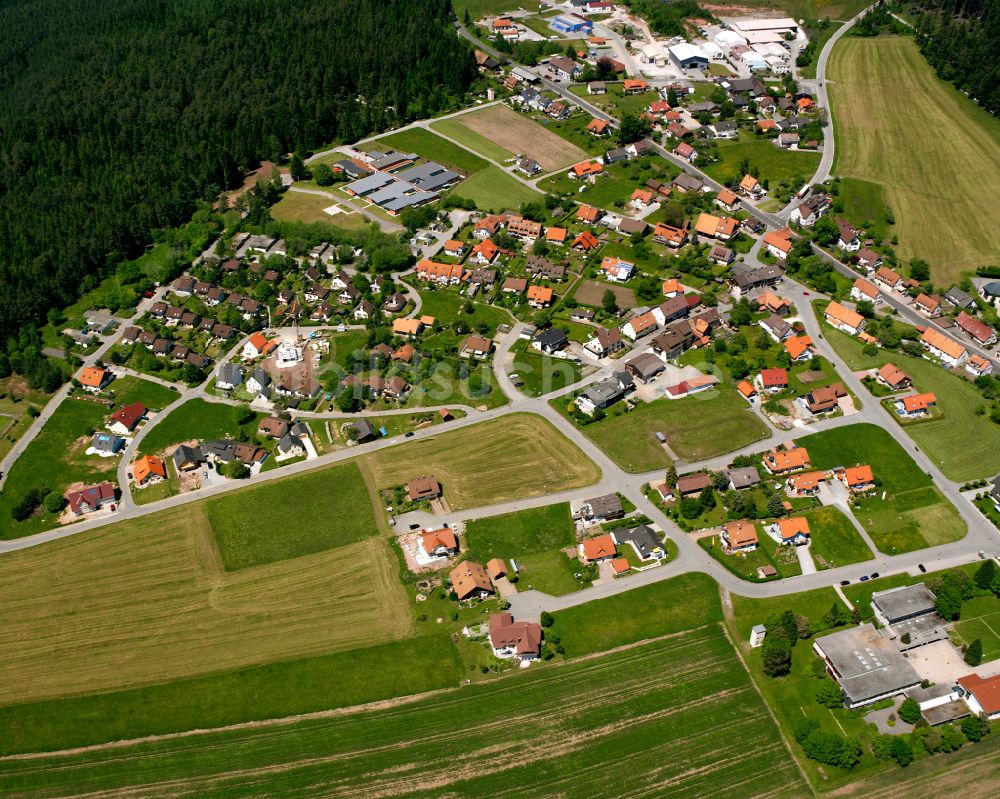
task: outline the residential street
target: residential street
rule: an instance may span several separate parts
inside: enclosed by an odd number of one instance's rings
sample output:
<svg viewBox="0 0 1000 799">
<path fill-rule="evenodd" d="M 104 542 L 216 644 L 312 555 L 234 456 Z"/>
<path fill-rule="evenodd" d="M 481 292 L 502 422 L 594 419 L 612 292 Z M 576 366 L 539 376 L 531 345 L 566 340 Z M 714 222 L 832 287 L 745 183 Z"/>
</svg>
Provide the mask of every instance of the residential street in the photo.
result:
<svg viewBox="0 0 1000 799">
<path fill-rule="evenodd" d="M 793 302 L 819 353 L 836 367 L 844 383 L 864 403 L 859 413 L 829 419 L 789 432 L 772 428 L 769 437 L 735 452 L 683 465 L 685 470 L 725 468 L 737 454 L 757 452 L 808 433 L 861 423 L 877 424 L 891 434 L 954 505 L 970 530 L 962 541 L 891 557 L 877 552 L 868 534 L 859 530 L 877 557 L 873 560 L 762 584 L 740 580 L 705 552 L 644 496 L 642 488 L 649 480 L 663 477 L 663 470 L 640 474 L 626 473 L 548 402 L 552 399 L 610 375 L 612 364 L 599 362 L 596 369 L 574 385 L 534 399 L 522 396 L 508 376 L 504 363 L 524 324 L 515 324 L 509 333 L 497 338 L 492 367 L 497 384 L 511 400 L 506 406 L 486 411 L 450 404 L 466 412 L 466 417 L 416 431 L 411 438 L 394 437 L 344 449 L 257 475 L 250 481 L 226 481 L 144 506 L 135 506 L 127 486 L 128 461 L 146 435 L 177 405 L 196 396 L 215 403 L 236 403 L 207 393 L 206 385 L 178 390 L 177 400 L 144 426 L 133 439 L 118 469 L 123 495 L 118 513 L 0 544 L 0 552 L 19 550 L 268 481 L 283 478 L 412 441 L 422 440 L 514 413 L 533 413 L 543 417 L 581 449 L 601 470 L 600 482 L 586 488 L 495 504 L 442 516 L 420 513 L 405 514 L 397 520 L 397 532 L 407 532 L 410 524 L 439 525 L 614 492 L 622 493 L 678 545 L 678 557 L 670 563 L 558 598 L 526 590 L 512 597 L 512 610 L 517 618 L 534 618 L 543 610 L 553 611 L 623 592 L 689 571 L 706 572 L 730 592 L 755 597 L 782 595 L 859 578 L 877 571 L 883 575 L 902 571 L 913 572 L 920 563 L 936 568 L 975 560 L 979 552 L 1000 553 L 1000 538 L 992 525 L 924 453 L 917 448 L 892 417 L 868 391 L 825 340 L 810 305 L 822 296 L 786 277 L 779 291 Z M 55 395 L 0 466 L 6 473 L 68 393 L 66 387 Z M 611 118 L 558 84 L 542 79 L 542 85 L 600 118 Z M 305 418 L 330 419 L 414 412 L 417 408 L 347 414 L 320 411 L 298 414 Z M 818 67 L 819 95 L 826 106 L 825 69 L 829 50 L 854 19 L 839 30 L 822 51 Z M 722 186 L 657 145 L 657 153 L 718 190 Z M 782 227 L 787 214 L 766 214 L 746 202 L 743 207 L 771 227 Z M 816 179 L 828 176 L 834 152 L 831 127 Z M 908 320 L 928 324 L 899 299 L 889 298 L 888 303 Z M 107 337 L 100 349 L 85 360 L 92 364 L 112 346 L 115 337 Z M 145 300 L 125 325 L 137 319 L 148 305 Z M 475 41 L 459 23 L 458 33 Z M 854 276 L 848 267 L 838 264 L 838 270 Z M 753 264 L 759 243 L 747 258 Z M 426 127 L 426 120 L 413 126 Z M 439 405 L 419 410 L 436 410 Z"/>
</svg>

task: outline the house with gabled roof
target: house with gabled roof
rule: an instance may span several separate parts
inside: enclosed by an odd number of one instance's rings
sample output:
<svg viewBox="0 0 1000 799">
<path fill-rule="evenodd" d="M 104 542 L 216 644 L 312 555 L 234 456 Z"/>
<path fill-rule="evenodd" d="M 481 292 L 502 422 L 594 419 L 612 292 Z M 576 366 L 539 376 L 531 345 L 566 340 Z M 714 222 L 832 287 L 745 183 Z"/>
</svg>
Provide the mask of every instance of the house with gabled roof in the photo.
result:
<svg viewBox="0 0 1000 799">
<path fill-rule="evenodd" d="M 738 520 L 725 523 L 720 531 L 720 537 L 724 550 L 728 553 L 750 551 L 756 549 L 760 542 L 754 522 L 746 520 Z"/>
<path fill-rule="evenodd" d="M 875 271 L 872 281 L 884 291 L 901 291 L 904 286 L 904 281 L 900 275 L 886 266 L 882 266 Z"/>
<path fill-rule="evenodd" d="M 485 570 L 481 564 L 470 561 L 464 561 L 452 569 L 448 576 L 452 585 L 452 589 L 460 601 L 472 598 L 484 599 L 496 593 L 494 587 Z"/>
<path fill-rule="evenodd" d="M 118 500 L 115 486 L 109 480 L 98 484 L 90 486 L 85 486 L 78 490 L 69 492 L 65 496 L 69 509 L 75 516 L 79 516 L 96 511 L 107 506 L 112 506 Z"/>
<path fill-rule="evenodd" d="M 783 260 L 786 258 L 792 247 L 792 234 L 790 229 L 786 227 L 781 229 L 767 232 L 763 237 L 763 242 L 768 252 L 778 259 Z"/>
<path fill-rule="evenodd" d="M 135 483 L 139 486 L 143 487 L 154 484 L 167 479 L 166 466 L 161 458 L 151 455 L 146 455 L 137 459 L 133 464 L 132 470 Z"/>
<path fill-rule="evenodd" d="M 84 367 L 78 375 L 78 381 L 83 388 L 89 392 L 97 394 L 112 381 L 115 376 L 109 371 L 99 367 Z"/>
<path fill-rule="evenodd" d="M 778 544 L 800 546 L 808 543 L 810 536 L 810 527 L 807 519 L 802 516 L 780 519 L 765 526 L 765 530 Z"/>
<path fill-rule="evenodd" d="M 965 370 L 974 377 L 978 377 L 984 375 L 991 374 L 993 370 L 992 362 L 980 355 L 974 353 L 969 355 L 969 358 L 965 365 Z"/>
<path fill-rule="evenodd" d="M 963 310 L 955 317 L 955 324 L 962 330 L 980 344 L 985 346 L 996 343 L 997 339 L 996 331 L 991 326 L 980 320 L 972 316 Z"/>
<path fill-rule="evenodd" d="M 781 448 L 773 449 L 764 455 L 762 462 L 766 470 L 772 474 L 783 474 L 797 471 L 808 468 L 810 464 L 808 452 L 804 447 L 795 446 L 793 441 Z"/>
<path fill-rule="evenodd" d="M 540 657 L 543 633 L 541 625 L 535 622 L 515 621 L 509 612 L 504 611 L 490 616 L 488 636 L 494 656 L 501 658 L 516 658 L 522 662 L 534 660 Z"/>
<path fill-rule="evenodd" d="M 931 408 L 935 406 L 937 402 L 935 393 L 928 392 L 900 398 L 894 404 L 896 412 L 899 416 L 910 418 L 925 416 L 929 413 Z"/>
<path fill-rule="evenodd" d="M 873 283 L 863 278 L 857 278 L 854 282 L 851 291 L 851 298 L 857 301 L 868 301 L 874 304 L 882 302 L 883 297 L 877 286 Z"/>
<path fill-rule="evenodd" d="M 835 301 L 831 301 L 825 310 L 824 317 L 827 323 L 850 335 L 856 335 L 865 328 L 865 319 L 858 313 L 849 309 Z"/>
<path fill-rule="evenodd" d="M 966 348 L 958 342 L 932 328 L 927 328 L 921 337 L 920 342 L 925 349 L 933 356 L 937 358 L 950 368 L 956 368 L 963 365 L 968 359 L 969 354 Z"/>
<path fill-rule="evenodd" d="M 142 403 L 137 401 L 121 407 L 111 415 L 106 426 L 113 433 L 120 435 L 127 435 L 136 429 L 139 423 L 147 415 L 147 407 Z"/>
<path fill-rule="evenodd" d="M 765 368 L 760 371 L 755 380 L 755 385 L 759 391 L 770 393 L 777 393 L 788 388 L 788 374 L 786 369 L 780 368 Z"/>
</svg>

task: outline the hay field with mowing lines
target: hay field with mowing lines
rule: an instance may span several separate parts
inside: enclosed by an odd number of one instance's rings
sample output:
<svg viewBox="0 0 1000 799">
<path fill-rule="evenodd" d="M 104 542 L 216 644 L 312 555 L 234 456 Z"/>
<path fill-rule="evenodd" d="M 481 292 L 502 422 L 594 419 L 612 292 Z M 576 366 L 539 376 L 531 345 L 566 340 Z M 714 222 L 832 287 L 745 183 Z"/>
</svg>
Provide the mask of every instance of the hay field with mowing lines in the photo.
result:
<svg viewBox="0 0 1000 799">
<path fill-rule="evenodd" d="M 270 661 L 377 644 L 412 635 L 413 622 L 394 556 L 386 539 L 372 538 L 344 547 L 234 573 L 224 571 L 202 503 L 195 504 L 5 555 L 0 561 L 0 639 L 7 643 L 0 650 L 0 704 L 123 688 Z"/>
<path fill-rule="evenodd" d="M 899 255 L 905 260 L 919 257 L 930 263 L 935 284 L 947 285 L 965 272 L 995 261 L 995 209 L 982 201 L 984 187 L 1000 187 L 1000 123 L 933 74 L 912 40 L 904 37 L 844 38 L 833 50 L 828 74 L 837 145 L 834 174 L 880 182 L 896 221 L 893 231 L 899 238 Z"/>
<path fill-rule="evenodd" d="M 430 123 L 431 130 L 455 140 L 483 156 L 498 162 L 503 162 L 514 157 L 515 153 L 511 152 L 480 133 L 463 124 L 459 118 L 451 118 Z"/>
<path fill-rule="evenodd" d="M 529 118 L 514 111 L 503 105 L 498 105 L 453 118 L 455 122 L 494 143 L 504 150 L 514 154 L 521 153 L 536 160 L 546 172 L 576 163 L 588 157 L 586 152 L 546 129 Z M 447 134 L 455 138 L 459 138 L 446 129 Z M 467 145 L 476 149 L 470 140 Z"/>
<path fill-rule="evenodd" d="M 465 509 L 590 485 L 600 480 L 600 469 L 546 420 L 532 414 L 513 414 L 497 419 L 371 454 L 366 459 L 378 489 L 400 484 L 420 475 L 434 475 L 442 484 L 445 500 L 453 510 Z"/>
<path fill-rule="evenodd" d="M 456 796 L 471 799 L 559 796 L 565 799 L 629 796 L 765 796 L 773 798 L 806 796 L 809 792 L 752 683 L 718 625 L 553 668 L 544 668 L 422 698 L 288 724 L 275 724 L 65 755 L 0 763 L 0 788 L 7 797 L 35 797 L 70 793 L 83 784 L 93 791 L 200 797 L 247 796 L 419 797 Z"/>
</svg>

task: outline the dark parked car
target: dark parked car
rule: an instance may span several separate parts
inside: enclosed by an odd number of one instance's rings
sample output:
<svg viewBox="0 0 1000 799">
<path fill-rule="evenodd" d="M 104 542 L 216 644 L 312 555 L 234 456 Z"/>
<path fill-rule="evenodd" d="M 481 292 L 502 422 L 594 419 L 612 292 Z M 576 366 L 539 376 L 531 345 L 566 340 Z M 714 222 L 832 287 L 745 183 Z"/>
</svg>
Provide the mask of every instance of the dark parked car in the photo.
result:
<svg viewBox="0 0 1000 799">
<path fill-rule="evenodd" d="M 862 576 L 860 579 L 861 582 L 864 582 L 869 580 L 869 577 L 867 576 Z"/>
<path fill-rule="evenodd" d="M 876 573 L 872 573 L 871 578 L 872 579 L 876 579 L 879 577 L 879 573 L 875 572 Z"/>
<path fill-rule="evenodd" d="M 408 437 L 413 437 L 415 433 L 412 431 L 408 432 L 407 432 L 404 437 L 410 438 Z"/>
<path fill-rule="evenodd" d="M 844 579 L 846 580 L 842 580 L 840 583 L 841 586 L 845 586 L 850 585 L 850 580 Z"/>
<path fill-rule="evenodd" d="M 920 563 L 922 564 L 918 564 L 918 569 L 919 569 L 921 573 L 926 573 L 927 570 L 924 564 Z"/>
</svg>

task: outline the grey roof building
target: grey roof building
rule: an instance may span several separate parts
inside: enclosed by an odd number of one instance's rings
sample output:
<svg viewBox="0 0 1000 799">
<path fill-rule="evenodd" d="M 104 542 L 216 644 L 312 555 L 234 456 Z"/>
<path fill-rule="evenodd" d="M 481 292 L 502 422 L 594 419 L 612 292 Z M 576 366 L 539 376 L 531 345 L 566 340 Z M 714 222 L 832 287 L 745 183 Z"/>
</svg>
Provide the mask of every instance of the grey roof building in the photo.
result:
<svg viewBox="0 0 1000 799">
<path fill-rule="evenodd" d="M 361 418 L 356 420 L 353 424 L 354 429 L 357 435 L 357 442 L 362 443 L 377 438 L 377 432 L 370 422 L 365 418 Z"/>
<path fill-rule="evenodd" d="M 877 619 L 884 625 L 890 625 L 918 617 L 934 613 L 936 597 L 922 582 L 915 585 L 901 587 L 873 593 L 871 600 L 871 604 Z"/>
<path fill-rule="evenodd" d="M 591 412 L 595 409 L 604 409 L 615 403 L 624 396 L 624 391 L 616 378 L 609 378 L 593 384 L 586 389 L 581 395 L 578 402 L 582 410 L 586 412 Z"/>
<path fill-rule="evenodd" d="M 620 499 L 615 493 L 605 495 L 585 500 L 580 509 L 581 515 L 587 519 L 615 519 L 620 518 L 625 514 Z"/>
<path fill-rule="evenodd" d="M 761 479 L 757 467 L 739 467 L 727 470 L 727 476 L 729 477 L 730 485 L 733 490 L 739 490 L 749 488 L 760 483 Z"/>
<path fill-rule="evenodd" d="M 426 191 L 433 191 L 450 186 L 461 179 L 461 175 L 446 168 L 434 162 L 428 162 L 423 164 L 411 167 L 396 173 L 396 177 Z"/>
<path fill-rule="evenodd" d="M 225 363 L 219 366 L 216 383 L 222 388 L 239 386 L 243 380 L 243 371 L 238 365 L 231 363 Z"/>
<path fill-rule="evenodd" d="M 110 433 L 99 432 L 94 434 L 91 446 L 96 452 L 107 455 L 112 455 L 117 453 L 125 444 L 125 440 L 121 437 Z"/>
<path fill-rule="evenodd" d="M 973 308 L 976 304 L 974 298 L 960 288 L 953 287 L 944 294 L 944 300 L 955 307 L 967 309 Z"/>
<path fill-rule="evenodd" d="M 815 653 L 823 658 L 832 677 L 839 683 L 845 694 L 845 705 L 849 708 L 859 707 L 896 695 L 920 685 L 921 677 L 909 662 L 888 639 L 884 637 L 869 623 L 815 639 L 813 646 Z"/>
<path fill-rule="evenodd" d="M 194 447 L 182 444 L 177 447 L 172 454 L 171 458 L 178 472 L 193 469 L 206 462 L 206 458 L 200 447 Z"/>
<path fill-rule="evenodd" d="M 622 544 L 628 543 L 632 545 L 642 560 L 658 559 L 665 556 L 665 550 L 663 542 L 654 530 L 647 525 L 641 525 L 632 529 L 622 528 L 614 530 L 613 535 L 617 543 Z"/>
</svg>

